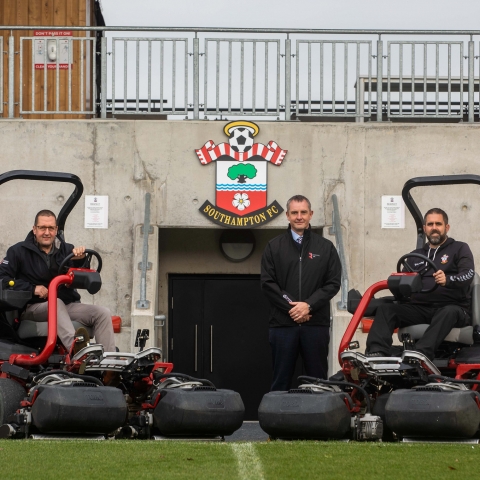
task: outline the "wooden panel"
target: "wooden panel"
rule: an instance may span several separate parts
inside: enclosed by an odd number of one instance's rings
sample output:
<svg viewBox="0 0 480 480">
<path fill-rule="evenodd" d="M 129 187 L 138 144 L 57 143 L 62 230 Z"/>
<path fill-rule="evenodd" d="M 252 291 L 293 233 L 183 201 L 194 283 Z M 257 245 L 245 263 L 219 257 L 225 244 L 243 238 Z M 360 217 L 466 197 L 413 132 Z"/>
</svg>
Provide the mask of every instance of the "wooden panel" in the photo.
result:
<svg viewBox="0 0 480 480">
<path fill-rule="evenodd" d="M 56 71 L 47 69 L 45 74 L 45 70 L 40 70 L 36 72 L 40 78 L 40 86 L 39 93 L 41 94 L 42 102 L 41 100 L 42 110 L 53 110 L 54 92 L 54 80 Z M 41 25 L 54 25 L 53 19 L 54 15 L 54 0 L 44 0 L 41 5 Z M 41 115 L 41 119 L 48 119 L 52 117 L 49 115 Z M 45 90 L 46 92 L 46 106 L 45 103 Z"/>
<path fill-rule="evenodd" d="M 54 103 L 53 108 L 56 109 L 57 101 L 57 73 L 58 75 L 58 109 L 62 111 L 67 110 L 68 96 L 68 70 L 60 70 L 58 73 L 56 70 L 52 72 L 55 78 L 52 84 L 54 92 L 53 93 Z M 64 0 L 54 0 L 53 25 L 66 25 L 66 4 Z M 66 115 L 56 115 L 55 118 L 66 118 Z"/>
<path fill-rule="evenodd" d="M 20 117 L 20 89 L 18 86 L 20 81 L 19 74 L 21 66 L 20 63 L 20 54 L 15 55 L 15 67 L 16 77 L 19 81 L 15 83 L 17 87 L 15 91 L 15 117 Z M 25 8 L 25 4 L 30 2 L 25 2 L 17 1 L 16 23 L 18 25 L 29 25 L 29 7 Z M 29 51 L 29 55 L 25 60 L 24 56 L 24 65 L 28 66 L 27 70 L 23 69 L 23 97 L 25 97 L 26 85 L 25 80 L 27 80 L 31 70 L 31 55 Z M 29 32 L 15 31 L 15 50 L 17 53 L 20 49 L 20 37 L 29 35 Z"/>
<path fill-rule="evenodd" d="M 5 23 L 4 18 L 5 2 L 0 4 L 0 24 L 2 25 Z M 6 78 L 4 78 L 2 82 L 3 92 L 3 96 L 0 100 L 3 104 L 7 97 L 6 88 Z M 0 31 L 0 35 L 3 40 L 3 50 L 7 50 L 8 45 L 5 42 L 6 37 L 5 35 L 5 31 Z M 3 72 L 6 73 L 6 55 L 2 54 L 2 58 L 0 60 L 2 62 Z M 0 116 L 6 117 L 5 111 L 6 109 L 6 105 L 3 105 L 4 113 Z"/>
<path fill-rule="evenodd" d="M 0 25 L 63 26 L 83 26 L 95 24 L 93 11 L 94 6 L 92 0 L 9 0 L 0 2 Z M 52 110 L 56 108 L 56 92 L 57 70 L 38 70 L 32 69 L 32 41 L 24 41 L 23 48 L 22 82 L 23 83 L 22 100 L 24 110 Z M 91 86 L 94 80 L 92 76 L 92 62 L 94 58 L 93 52 L 90 46 L 84 45 L 84 58 L 80 59 L 80 47 L 79 42 L 74 42 L 72 74 L 72 111 L 84 109 L 91 104 Z M 59 110 L 68 111 L 69 74 L 67 70 L 59 70 Z M 20 83 L 20 55 L 15 55 L 15 117 L 19 117 Z M 28 114 L 24 118 L 62 119 L 67 118 L 86 118 L 86 115 L 78 115 Z M 8 98 L 8 56 L 4 54 L 2 60 L 4 67 L 4 98 L 0 100 L 5 102 Z M 20 37 L 33 36 L 33 30 L 14 32 L 16 53 L 20 51 Z M 0 31 L 4 44 L 4 50 L 8 50 L 9 30 Z M 74 37 L 85 37 L 85 32 L 73 32 Z M 8 117 L 8 106 L 4 105 L 3 117 Z M 34 106 L 32 104 L 32 87 L 35 88 Z M 83 65 L 84 75 L 83 85 L 81 85 L 81 71 Z M 47 102 L 44 106 L 44 96 L 45 88 L 47 88 Z M 82 89 L 84 93 L 84 102 L 81 106 L 81 93 Z M 45 72 L 48 84 L 45 87 Z"/>
<path fill-rule="evenodd" d="M 79 26 L 78 11 L 78 2 L 75 0 L 65 0 L 65 7 L 66 15 L 65 26 Z M 70 108 L 73 110 L 78 110 L 78 106 L 73 102 L 73 98 L 72 96 L 69 103 L 68 96 L 69 88 L 68 90 L 69 72 L 67 71 L 65 72 L 66 76 L 65 80 L 66 86 L 66 110 Z M 67 117 L 72 119 L 77 118 L 84 118 L 84 116 L 78 115 L 68 115 Z M 74 79 L 77 74 L 73 67 L 71 71 L 72 79 L 72 83 Z M 72 84 L 71 88 L 71 95 L 73 95 L 74 89 Z M 77 36 L 78 32 L 73 32 L 74 36 Z"/>
<path fill-rule="evenodd" d="M 28 66 L 24 63 L 23 68 L 26 68 L 29 73 L 29 79 L 26 85 L 24 97 L 25 105 L 27 110 L 41 110 L 41 98 L 38 92 L 43 79 L 40 83 L 39 72 L 35 71 L 35 69 L 31 67 L 32 57 L 32 49 L 31 42 L 27 42 L 24 46 L 28 52 L 25 62 L 28 62 Z M 29 25 L 41 25 L 41 2 L 37 0 L 29 0 Z M 25 115 L 24 118 L 37 119 L 41 118 L 41 115 L 33 114 L 29 115 Z M 35 91 L 36 95 L 32 106 L 32 88 L 35 87 Z M 33 36 L 34 31 L 30 30 L 27 36 Z"/>
<path fill-rule="evenodd" d="M 15 19 L 17 8 L 18 0 L 15 0 L 10 2 L 3 2 L 0 5 L 0 9 L 2 12 L 2 24 L 11 25 L 15 23 Z M 9 93 L 8 88 L 8 55 L 2 54 L 3 62 L 4 86 L 3 90 L 5 102 L 7 101 Z M 2 31 L 4 51 L 8 51 L 9 39 L 9 31 Z M 3 113 L 3 117 L 8 117 L 8 105 L 4 104 Z"/>
</svg>

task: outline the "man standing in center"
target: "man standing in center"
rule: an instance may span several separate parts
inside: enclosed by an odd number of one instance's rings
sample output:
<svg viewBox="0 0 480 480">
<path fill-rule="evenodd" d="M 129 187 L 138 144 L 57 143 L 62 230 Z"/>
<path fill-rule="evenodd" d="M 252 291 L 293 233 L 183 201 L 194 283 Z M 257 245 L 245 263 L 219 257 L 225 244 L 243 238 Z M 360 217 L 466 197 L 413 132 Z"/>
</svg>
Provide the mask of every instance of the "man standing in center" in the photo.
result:
<svg viewBox="0 0 480 480">
<path fill-rule="evenodd" d="M 289 390 L 299 352 L 303 359 L 306 375 L 318 378 L 327 378 L 330 319 L 330 301 L 339 290 L 341 283 L 341 263 L 336 249 L 330 241 L 311 231 L 310 222 L 313 214 L 310 201 L 302 195 L 296 195 L 288 200 L 286 215 L 290 225 L 287 232 L 271 240 L 263 253 L 261 267 L 261 287 L 272 307 L 269 322 L 269 341 L 272 349 L 273 371 L 272 391 Z"/>
</svg>

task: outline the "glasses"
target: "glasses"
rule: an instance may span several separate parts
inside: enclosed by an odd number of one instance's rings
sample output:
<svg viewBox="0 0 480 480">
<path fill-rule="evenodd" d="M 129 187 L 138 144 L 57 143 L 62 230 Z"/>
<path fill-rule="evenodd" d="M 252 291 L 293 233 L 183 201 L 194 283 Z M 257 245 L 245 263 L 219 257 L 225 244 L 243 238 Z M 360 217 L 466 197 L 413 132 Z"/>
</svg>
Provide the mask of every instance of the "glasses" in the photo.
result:
<svg viewBox="0 0 480 480">
<path fill-rule="evenodd" d="M 46 232 L 44 231 L 52 232 L 52 233 L 56 231 L 57 227 L 58 226 L 35 226 L 35 228 L 41 232 Z"/>
</svg>

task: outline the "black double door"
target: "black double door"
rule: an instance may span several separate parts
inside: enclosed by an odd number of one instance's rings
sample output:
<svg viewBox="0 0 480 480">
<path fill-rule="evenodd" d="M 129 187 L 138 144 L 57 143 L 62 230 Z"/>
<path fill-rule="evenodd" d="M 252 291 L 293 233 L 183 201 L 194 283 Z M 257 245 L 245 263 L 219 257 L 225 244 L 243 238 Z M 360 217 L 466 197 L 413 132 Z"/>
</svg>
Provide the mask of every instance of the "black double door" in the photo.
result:
<svg viewBox="0 0 480 480">
<path fill-rule="evenodd" d="M 258 275 L 171 275 L 169 279 L 170 312 L 169 337 L 169 360 L 174 363 L 174 371 L 210 380 L 219 388 L 236 390 L 241 395 L 246 408 L 245 420 L 257 420 L 257 410 L 263 395 L 269 391 L 272 373 L 270 348 L 268 340 L 268 321 L 269 305 L 260 288 L 260 280 Z"/>
</svg>

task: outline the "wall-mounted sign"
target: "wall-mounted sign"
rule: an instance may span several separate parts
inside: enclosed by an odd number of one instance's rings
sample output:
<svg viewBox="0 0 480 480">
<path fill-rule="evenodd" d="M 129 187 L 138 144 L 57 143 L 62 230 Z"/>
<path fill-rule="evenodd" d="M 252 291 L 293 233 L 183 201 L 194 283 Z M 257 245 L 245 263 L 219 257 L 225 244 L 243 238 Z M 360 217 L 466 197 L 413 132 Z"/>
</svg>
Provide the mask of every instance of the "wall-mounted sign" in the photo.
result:
<svg viewBox="0 0 480 480">
<path fill-rule="evenodd" d="M 84 228 L 89 228 L 108 229 L 108 195 L 85 195 L 85 219 Z"/>
<path fill-rule="evenodd" d="M 276 166 L 280 166 L 287 152 L 279 147 L 273 140 L 266 145 L 254 142 L 254 137 L 259 133 L 259 128 L 256 124 L 246 121 L 235 121 L 227 124 L 224 128 L 224 132 L 229 138 L 229 142 L 215 145 L 213 141 L 207 141 L 202 148 L 195 151 L 202 165 L 207 165 L 214 161 L 216 165 L 216 204 L 214 205 L 207 200 L 198 210 L 211 221 L 223 226 L 238 228 L 249 228 L 256 227 L 269 222 L 283 212 L 283 208 L 275 200 L 267 207 L 267 165 L 272 164 Z"/>
<path fill-rule="evenodd" d="M 43 70 L 46 64 L 48 69 L 57 69 L 57 58 L 59 69 L 69 69 L 69 63 L 73 69 L 70 48 L 70 40 L 64 37 L 72 37 L 72 31 L 34 31 L 34 37 L 43 37 L 34 40 L 34 59 L 35 69 Z M 63 38 L 54 38 L 56 37 L 61 37 Z"/>
<path fill-rule="evenodd" d="M 382 223 L 381 228 L 405 228 L 405 205 L 401 196 L 399 195 L 383 195 L 382 198 Z"/>
</svg>

